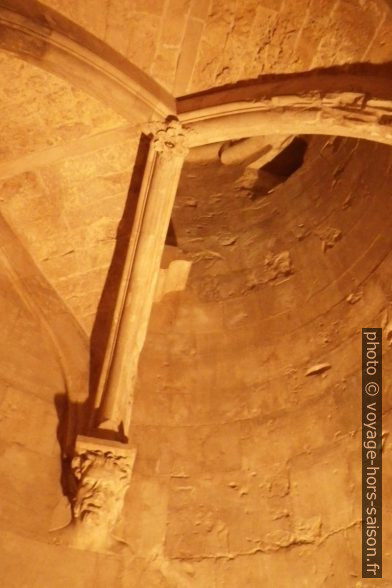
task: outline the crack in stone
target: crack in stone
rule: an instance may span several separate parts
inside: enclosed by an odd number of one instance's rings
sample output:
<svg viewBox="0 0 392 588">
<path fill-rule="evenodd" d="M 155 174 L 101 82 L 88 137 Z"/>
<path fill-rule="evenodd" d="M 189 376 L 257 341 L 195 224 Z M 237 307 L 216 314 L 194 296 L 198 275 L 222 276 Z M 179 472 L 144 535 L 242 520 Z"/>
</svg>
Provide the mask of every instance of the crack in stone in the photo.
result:
<svg viewBox="0 0 392 588">
<path fill-rule="evenodd" d="M 323 543 L 330 537 L 341 532 L 343 532 L 349 529 L 354 527 L 359 524 L 363 524 L 361 519 L 358 520 L 353 522 L 349 525 L 345 527 L 342 527 L 338 529 L 334 530 L 320 538 L 320 539 L 317 543 L 317 545 L 321 545 Z"/>
<path fill-rule="evenodd" d="M 332 536 L 352 528 L 362 523 L 362 520 L 357 520 L 344 527 L 338 528 L 325 535 L 319 539 L 302 539 L 299 537 L 294 537 L 288 544 L 282 545 L 267 545 L 264 547 L 260 545 L 249 551 L 232 553 L 220 553 L 212 555 L 183 556 L 169 558 L 176 561 L 200 561 L 212 559 L 217 560 L 223 559 L 228 560 L 233 560 L 238 557 L 246 557 L 258 554 L 259 553 L 271 553 L 287 549 L 291 549 L 300 545 L 312 545 L 319 546 Z"/>
</svg>

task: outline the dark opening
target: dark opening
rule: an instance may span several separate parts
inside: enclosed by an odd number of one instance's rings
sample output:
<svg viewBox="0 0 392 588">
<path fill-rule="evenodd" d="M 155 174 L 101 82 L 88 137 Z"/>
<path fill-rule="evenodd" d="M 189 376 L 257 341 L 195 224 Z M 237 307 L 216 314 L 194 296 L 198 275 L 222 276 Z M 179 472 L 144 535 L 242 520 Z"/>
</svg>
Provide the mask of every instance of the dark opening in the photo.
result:
<svg viewBox="0 0 392 588">
<path fill-rule="evenodd" d="M 263 170 L 280 177 L 286 179 L 302 166 L 307 148 L 307 143 L 305 139 L 301 137 L 295 137 L 293 141 L 284 149 L 271 161 L 261 168 Z"/>
<path fill-rule="evenodd" d="M 308 145 L 306 140 L 301 137 L 295 137 L 293 141 L 272 160 L 257 171 L 257 178 L 252 187 L 251 192 L 251 199 L 257 199 L 264 196 L 273 191 L 276 187 L 284 182 L 302 166 Z"/>
</svg>

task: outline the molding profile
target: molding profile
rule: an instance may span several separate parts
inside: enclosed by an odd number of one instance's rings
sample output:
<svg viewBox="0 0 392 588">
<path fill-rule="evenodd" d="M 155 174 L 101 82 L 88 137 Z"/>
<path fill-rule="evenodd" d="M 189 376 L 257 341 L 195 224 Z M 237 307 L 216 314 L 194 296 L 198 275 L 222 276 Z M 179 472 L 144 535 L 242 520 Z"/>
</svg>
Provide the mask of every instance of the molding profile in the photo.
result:
<svg viewBox="0 0 392 588">
<path fill-rule="evenodd" d="M 174 98 L 150 77 L 110 47 L 74 23 L 55 11 L 33 0 L 0 0 L 0 48 L 18 57 L 62 78 L 104 103 L 133 124 L 159 117 L 165 118 L 176 111 Z"/>
<path fill-rule="evenodd" d="M 191 129 L 190 146 L 194 147 L 217 142 L 279 133 L 283 135 L 312 134 L 338 135 L 374 141 L 392 145 L 392 83 L 390 78 L 376 78 L 363 75 L 325 74 L 321 73 L 310 76 L 294 74 L 281 81 L 273 82 L 257 82 L 243 86 L 211 91 L 200 95 L 185 97 L 177 101 L 178 118 Z"/>
<path fill-rule="evenodd" d="M 102 430 L 109 432 L 118 440 L 126 439 L 131 417 L 134 389 L 136 382 L 139 357 L 144 344 L 160 271 L 160 265 L 173 206 L 183 164 L 188 148 L 188 131 L 176 120 L 167 120 L 147 125 L 144 130 L 149 137 L 150 142 L 128 248 L 110 333 L 97 392 L 91 430 L 96 432 Z"/>
</svg>

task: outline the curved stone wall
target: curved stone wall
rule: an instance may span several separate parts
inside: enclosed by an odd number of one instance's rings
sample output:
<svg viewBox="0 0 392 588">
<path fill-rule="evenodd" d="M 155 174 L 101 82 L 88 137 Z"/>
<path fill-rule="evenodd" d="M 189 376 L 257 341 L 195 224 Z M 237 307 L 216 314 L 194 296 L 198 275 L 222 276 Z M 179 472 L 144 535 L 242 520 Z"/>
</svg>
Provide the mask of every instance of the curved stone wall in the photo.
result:
<svg viewBox="0 0 392 588">
<path fill-rule="evenodd" d="M 191 586 L 205 586 L 215 577 L 216 586 L 238 586 L 248 582 L 253 586 L 359 585 L 361 497 L 360 470 L 361 327 L 385 325 L 391 315 L 391 248 L 390 191 L 391 150 L 383 145 L 341 138 L 307 137 L 308 147 L 303 166 L 266 196 L 262 171 L 257 178 L 246 170 L 213 162 L 185 165 L 172 221 L 179 246 L 194 263 L 186 292 L 169 294 L 155 307 L 142 359 L 131 437 L 139 449 L 123 531 L 140 552 L 162 553 L 167 566 L 189 580 Z M 390 403 L 390 347 L 385 340 L 384 428 L 388 432 Z M 388 440 L 385 449 L 385 514 L 388 510 Z M 383 541 L 387 544 L 390 531 L 386 528 Z"/>
</svg>

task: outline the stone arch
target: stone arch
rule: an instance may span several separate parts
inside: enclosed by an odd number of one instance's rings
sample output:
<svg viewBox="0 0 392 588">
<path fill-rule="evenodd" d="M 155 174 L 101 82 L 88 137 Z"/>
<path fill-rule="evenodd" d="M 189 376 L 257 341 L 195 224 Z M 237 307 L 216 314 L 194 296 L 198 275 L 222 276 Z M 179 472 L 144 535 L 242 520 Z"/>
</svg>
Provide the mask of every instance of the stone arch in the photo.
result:
<svg viewBox="0 0 392 588">
<path fill-rule="evenodd" d="M 16 0 L 5 0 L 0 7 L 0 49 L 11 53 L 62 78 L 101 101 L 132 122 L 144 120 L 148 120 L 152 117 L 165 117 L 174 112 L 175 106 L 174 99 L 157 83 L 142 71 L 104 43 L 55 11 L 32 0 L 20 2 Z"/>
<path fill-rule="evenodd" d="M 165 118 L 176 113 L 183 122 L 194 130 L 191 146 L 197 146 L 218 141 L 267 134 L 278 129 L 283 133 L 332 134 L 373 140 L 392 145 L 392 91 L 390 77 L 383 66 L 368 66 L 368 71 L 360 70 L 354 66 L 311 71 L 306 73 L 273 76 L 195 95 L 176 99 L 145 73 L 102 41 L 55 11 L 35 1 L 4 0 L 0 8 L 0 48 L 65 79 L 104 103 L 132 122 Z"/>
<path fill-rule="evenodd" d="M 385 75 L 374 75 L 375 72 L 350 74 L 336 67 L 335 71 L 322 71 L 286 76 L 271 76 L 264 83 L 263 79 L 255 82 L 183 98 L 177 101 L 179 119 L 192 130 L 191 139 L 192 147 L 211 143 L 273 133 L 292 134 L 312 134 L 335 135 L 372 140 L 387 144 L 392 144 L 392 89 L 390 81 Z"/>
</svg>

